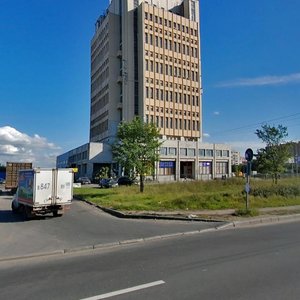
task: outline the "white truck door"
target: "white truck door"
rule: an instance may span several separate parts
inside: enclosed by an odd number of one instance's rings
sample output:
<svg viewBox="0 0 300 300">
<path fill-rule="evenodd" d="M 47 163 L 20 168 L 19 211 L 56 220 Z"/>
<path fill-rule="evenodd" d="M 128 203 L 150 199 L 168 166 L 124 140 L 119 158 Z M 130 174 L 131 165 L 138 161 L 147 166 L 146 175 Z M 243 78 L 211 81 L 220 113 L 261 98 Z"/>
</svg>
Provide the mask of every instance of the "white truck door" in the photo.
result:
<svg viewBox="0 0 300 300">
<path fill-rule="evenodd" d="M 42 170 L 35 170 L 35 181 L 34 202 L 35 204 L 44 205 L 51 205 L 52 201 L 53 181 L 52 173 L 52 169 L 44 169 Z"/>
<path fill-rule="evenodd" d="M 67 203 L 71 203 L 73 196 L 73 173 L 72 169 L 57 169 L 56 172 L 56 194 L 55 192 L 56 199 L 56 203 L 58 204 Z"/>
</svg>

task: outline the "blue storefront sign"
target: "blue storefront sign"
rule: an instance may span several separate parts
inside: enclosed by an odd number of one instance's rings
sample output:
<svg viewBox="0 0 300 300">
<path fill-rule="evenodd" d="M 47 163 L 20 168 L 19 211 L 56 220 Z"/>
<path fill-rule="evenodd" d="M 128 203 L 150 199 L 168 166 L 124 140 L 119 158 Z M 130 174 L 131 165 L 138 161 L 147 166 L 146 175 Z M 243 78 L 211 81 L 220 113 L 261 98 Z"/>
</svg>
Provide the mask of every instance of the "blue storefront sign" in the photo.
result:
<svg viewBox="0 0 300 300">
<path fill-rule="evenodd" d="M 159 168 L 175 168 L 175 161 L 160 161 L 159 164 Z"/>
</svg>

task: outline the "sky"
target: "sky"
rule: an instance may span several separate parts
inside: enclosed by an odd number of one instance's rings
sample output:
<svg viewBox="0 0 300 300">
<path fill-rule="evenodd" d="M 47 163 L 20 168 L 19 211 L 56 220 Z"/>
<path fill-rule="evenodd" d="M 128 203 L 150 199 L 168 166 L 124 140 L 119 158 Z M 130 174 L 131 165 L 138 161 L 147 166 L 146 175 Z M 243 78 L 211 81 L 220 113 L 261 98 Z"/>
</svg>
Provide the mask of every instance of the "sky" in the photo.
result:
<svg viewBox="0 0 300 300">
<path fill-rule="evenodd" d="M 109 0 L 0 0 L 0 164 L 6 165 L 6 161 L 30 161 L 37 167 L 55 167 L 56 156 L 88 142 L 89 138 L 90 80 L 90 44 L 95 28 L 95 22 L 108 6 Z M 200 8 L 202 78 L 203 96 L 202 101 L 204 142 L 228 144 L 243 155 L 247 148 L 253 148 L 254 152 L 263 145 L 254 133 L 264 124 L 275 126 L 282 124 L 288 128 L 288 141 L 300 141 L 300 29 L 299 22 L 300 0 L 201 0 Z"/>
</svg>

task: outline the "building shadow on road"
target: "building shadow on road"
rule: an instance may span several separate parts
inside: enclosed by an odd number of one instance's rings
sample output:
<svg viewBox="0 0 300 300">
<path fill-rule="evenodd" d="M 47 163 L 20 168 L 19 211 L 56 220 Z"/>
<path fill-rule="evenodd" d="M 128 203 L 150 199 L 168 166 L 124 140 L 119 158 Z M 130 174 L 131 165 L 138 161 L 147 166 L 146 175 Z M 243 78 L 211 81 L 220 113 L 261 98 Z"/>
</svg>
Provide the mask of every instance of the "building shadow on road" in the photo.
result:
<svg viewBox="0 0 300 300">
<path fill-rule="evenodd" d="M 35 216 L 31 218 L 27 218 L 22 214 L 16 214 L 14 213 L 10 210 L 0 210 L 0 224 L 3 223 L 14 223 L 31 221 L 42 220 L 53 219 L 54 217 L 49 215 L 45 215 L 41 216 L 42 215 Z"/>
<path fill-rule="evenodd" d="M 26 221 L 22 215 L 20 214 L 15 214 L 10 210 L 0 210 L 0 223 L 13 223 L 22 222 Z"/>
</svg>

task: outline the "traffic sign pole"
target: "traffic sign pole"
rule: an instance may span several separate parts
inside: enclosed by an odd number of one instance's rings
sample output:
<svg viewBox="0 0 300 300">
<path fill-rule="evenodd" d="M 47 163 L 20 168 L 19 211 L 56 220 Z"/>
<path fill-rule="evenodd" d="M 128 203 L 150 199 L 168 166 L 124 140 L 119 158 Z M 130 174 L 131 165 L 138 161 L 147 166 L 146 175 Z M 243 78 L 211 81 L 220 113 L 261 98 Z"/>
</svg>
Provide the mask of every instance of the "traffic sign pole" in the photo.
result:
<svg viewBox="0 0 300 300">
<path fill-rule="evenodd" d="M 250 189 L 250 184 L 251 166 L 251 162 L 253 158 L 253 150 L 250 148 L 248 148 L 245 153 L 245 157 L 247 161 L 247 168 L 246 183 L 245 187 L 246 195 L 246 210 L 249 210 L 250 206 L 250 201 L 249 197 Z"/>
</svg>

